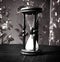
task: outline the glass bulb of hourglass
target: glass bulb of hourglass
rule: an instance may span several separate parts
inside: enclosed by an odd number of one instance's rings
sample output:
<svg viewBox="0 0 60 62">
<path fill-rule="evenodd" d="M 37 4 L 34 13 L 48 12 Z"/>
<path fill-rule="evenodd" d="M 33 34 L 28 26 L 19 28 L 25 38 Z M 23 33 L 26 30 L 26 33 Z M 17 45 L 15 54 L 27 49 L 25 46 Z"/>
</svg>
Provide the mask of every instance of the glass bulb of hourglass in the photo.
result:
<svg viewBox="0 0 60 62">
<path fill-rule="evenodd" d="M 26 44 L 25 49 L 28 51 L 33 51 L 34 49 L 34 42 L 33 35 L 35 34 L 31 34 L 31 33 L 30 34 Z M 27 21 L 29 25 L 30 29 L 30 31 L 31 32 L 33 28 L 34 26 L 34 18 L 33 18 L 29 16 L 27 16 L 28 21 Z M 39 48 L 38 43 L 36 39 L 36 52 Z M 28 20 L 28 18 L 29 18 L 29 19 Z M 32 21 L 32 19 L 33 19 L 33 20 Z"/>
<path fill-rule="evenodd" d="M 34 49 L 34 45 L 33 34 L 30 34 L 30 35 L 27 41 L 25 49 L 28 51 L 33 51 Z M 39 48 L 39 47 L 38 44 L 36 39 L 36 52 Z M 32 29 L 32 27 L 29 28 Z"/>
<path fill-rule="evenodd" d="M 29 51 L 33 51 L 34 49 L 34 45 L 33 36 L 31 34 L 30 37 L 29 37 L 27 42 L 26 45 L 25 49 Z M 39 48 L 37 41 L 36 42 L 36 52 Z"/>
<path fill-rule="evenodd" d="M 33 51 L 34 49 L 34 45 L 33 34 L 30 34 L 30 35 L 27 41 L 25 48 L 27 51 Z M 36 52 L 39 48 L 37 41 L 36 39 Z M 30 32 L 31 31 L 33 27 L 33 23 L 32 25 L 30 24 L 29 24 L 30 28 Z"/>
</svg>

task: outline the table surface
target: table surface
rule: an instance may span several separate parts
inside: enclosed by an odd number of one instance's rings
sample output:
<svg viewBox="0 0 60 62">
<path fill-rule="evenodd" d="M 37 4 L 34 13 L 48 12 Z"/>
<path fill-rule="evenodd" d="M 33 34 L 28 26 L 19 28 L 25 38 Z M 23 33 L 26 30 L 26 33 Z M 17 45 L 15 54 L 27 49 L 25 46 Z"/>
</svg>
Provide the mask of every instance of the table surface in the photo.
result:
<svg viewBox="0 0 60 62">
<path fill-rule="evenodd" d="M 23 47 L 23 46 L 19 44 L 17 45 L 0 45 L 0 62 L 8 62 L 6 61 L 11 62 L 60 62 L 60 46 L 53 46 L 41 45 L 40 47 L 40 51 L 41 51 L 39 55 L 35 56 L 30 56 L 22 55 L 20 52 Z"/>
</svg>

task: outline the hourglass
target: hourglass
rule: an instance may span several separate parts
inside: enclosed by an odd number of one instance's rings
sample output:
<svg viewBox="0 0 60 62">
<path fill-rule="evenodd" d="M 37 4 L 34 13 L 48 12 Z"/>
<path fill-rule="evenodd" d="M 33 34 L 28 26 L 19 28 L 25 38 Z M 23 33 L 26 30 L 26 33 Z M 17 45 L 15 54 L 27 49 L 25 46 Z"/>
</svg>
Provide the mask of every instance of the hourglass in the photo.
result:
<svg viewBox="0 0 60 62">
<path fill-rule="evenodd" d="M 23 49 L 22 49 L 22 54 L 31 54 L 34 53 L 35 54 L 35 52 L 37 52 L 39 48 L 39 45 L 38 45 L 38 20 L 37 20 L 37 15 L 38 15 L 38 13 L 40 13 L 42 10 L 41 8 L 38 8 L 38 7 L 25 7 L 21 9 L 21 11 L 23 13 L 24 16 L 24 28 L 23 28 Z M 26 22 L 29 24 L 29 28 L 30 28 L 30 34 L 28 39 L 27 42 L 25 41 L 26 39 L 25 33 L 26 33 Z M 29 19 L 32 19 L 32 21 L 30 20 Z M 26 21 L 27 18 L 27 21 Z M 31 17 L 31 16 L 33 16 Z M 30 18 L 28 19 L 28 18 Z M 32 18 L 33 18 L 33 19 Z"/>
<path fill-rule="evenodd" d="M 29 55 L 34 54 L 32 55 L 36 54 L 39 48 L 38 41 L 38 23 L 37 16 L 38 18 L 38 13 L 41 13 L 42 12 L 42 8 L 37 7 L 29 5 L 30 3 L 31 2 L 27 2 L 27 6 L 23 6 L 20 8 L 20 12 L 23 13 L 24 17 L 24 22 L 23 26 L 24 24 L 23 33 L 23 49 L 21 51 L 22 54 L 26 54 Z M 26 23 L 28 23 L 30 31 L 30 34 L 27 41 L 26 40 Z"/>
</svg>

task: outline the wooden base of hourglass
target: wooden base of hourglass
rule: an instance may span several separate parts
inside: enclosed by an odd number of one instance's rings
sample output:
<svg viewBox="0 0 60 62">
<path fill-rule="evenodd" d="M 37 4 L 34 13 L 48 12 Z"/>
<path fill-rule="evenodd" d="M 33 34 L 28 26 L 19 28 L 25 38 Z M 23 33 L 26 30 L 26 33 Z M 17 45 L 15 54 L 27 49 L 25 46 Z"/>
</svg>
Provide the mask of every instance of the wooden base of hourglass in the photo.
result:
<svg viewBox="0 0 60 62">
<path fill-rule="evenodd" d="M 39 50 L 35 51 L 34 50 L 32 51 L 27 51 L 26 49 L 22 49 L 21 52 L 21 54 L 26 55 L 34 56 L 35 55 L 39 55 L 40 51 Z"/>
</svg>

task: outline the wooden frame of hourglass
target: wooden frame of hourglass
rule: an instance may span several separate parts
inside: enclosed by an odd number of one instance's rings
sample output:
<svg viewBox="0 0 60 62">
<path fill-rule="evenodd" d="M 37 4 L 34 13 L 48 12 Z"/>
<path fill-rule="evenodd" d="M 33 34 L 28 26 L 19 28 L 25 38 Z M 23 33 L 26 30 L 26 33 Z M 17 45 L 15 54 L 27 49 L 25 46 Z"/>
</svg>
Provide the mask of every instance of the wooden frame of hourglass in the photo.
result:
<svg viewBox="0 0 60 62">
<path fill-rule="evenodd" d="M 42 8 L 36 7 L 30 7 L 26 6 L 26 7 L 21 8 L 20 12 L 23 13 L 24 17 L 24 22 L 23 35 L 23 49 L 21 51 L 22 54 L 31 55 L 35 55 L 37 53 L 36 48 L 36 36 L 37 38 L 37 42 L 38 40 L 38 36 L 35 35 L 38 35 L 38 28 L 36 24 L 37 24 L 37 17 L 38 13 L 41 13 L 42 12 Z M 29 51 L 28 52 L 25 48 L 26 45 L 25 40 L 26 36 L 25 38 L 26 29 L 25 31 L 26 27 L 26 13 L 28 15 L 32 15 L 33 14 L 35 19 L 34 22 L 34 28 L 33 26 L 34 30 L 33 28 L 33 33 L 32 33 L 34 37 L 33 38 L 33 43 L 34 47 L 33 50 Z"/>
</svg>

